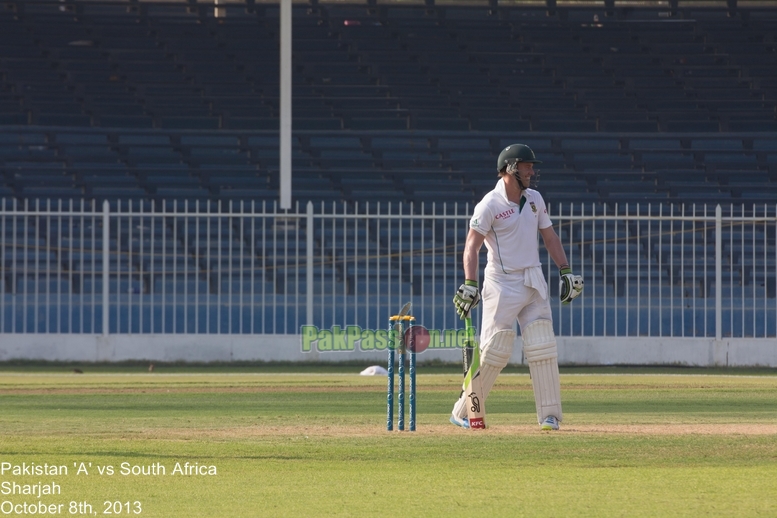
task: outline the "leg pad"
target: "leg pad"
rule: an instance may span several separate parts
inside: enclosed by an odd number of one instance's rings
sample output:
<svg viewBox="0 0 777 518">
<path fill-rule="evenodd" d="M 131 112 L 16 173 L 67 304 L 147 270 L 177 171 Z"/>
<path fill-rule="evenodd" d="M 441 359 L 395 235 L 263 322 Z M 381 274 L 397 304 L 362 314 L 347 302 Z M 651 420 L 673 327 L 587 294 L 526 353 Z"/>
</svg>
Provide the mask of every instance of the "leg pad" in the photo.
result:
<svg viewBox="0 0 777 518">
<path fill-rule="evenodd" d="M 502 369 L 507 365 L 512 354 L 516 333 L 511 330 L 503 330 L 498 332 L 481 348 L 480 369 L 480 375 L 483 393 L 482 395 L 484 403 L 498 376 Z M 463 395 L 454 407 L 453 413 L 462 418 L 467 416 L 466 407 L 466 399 Z"/>
<path fill-rule="evenodd" d="M 557 345 L 551 320 L 541 319 L 530 323 L 522 332 L 524 347 L 524 355 L 528 363 L 534 391 L 538 423 L 542 423 L 548 416 L 555 416 L 559 421 L 563 419 L 561 404 L 560 386 L 557 357 Z"/>
</svg>

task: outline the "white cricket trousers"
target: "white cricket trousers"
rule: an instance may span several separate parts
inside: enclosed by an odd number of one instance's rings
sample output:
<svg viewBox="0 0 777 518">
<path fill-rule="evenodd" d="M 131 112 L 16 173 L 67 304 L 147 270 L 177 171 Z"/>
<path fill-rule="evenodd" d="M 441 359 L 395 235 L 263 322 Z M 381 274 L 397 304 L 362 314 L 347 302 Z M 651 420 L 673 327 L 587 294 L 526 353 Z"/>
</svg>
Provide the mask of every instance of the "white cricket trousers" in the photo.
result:
<svg viewBox="0 0 777 518">
<path fill-rule="evenodd" d="M 543 279 L 541 283 L 537 282 L 536 275 L 529 283 L 540 284 L 535 288 L 526 285 L 524 274 L 525 270 L 512 273 L 501 273 L 486 267 L 481 295 L 482 299 L 480 341 L 481 345 L 487 343 L 495 333 L 501 330 L 512 329 L 517 318 L 521 329 L 538 319 L 552 320 L 551 309 L 547 297 L 548 293 L 547 286 Z M 546 298 L 542 298 L 541 289 L 545 292 Z"/>
</svg>

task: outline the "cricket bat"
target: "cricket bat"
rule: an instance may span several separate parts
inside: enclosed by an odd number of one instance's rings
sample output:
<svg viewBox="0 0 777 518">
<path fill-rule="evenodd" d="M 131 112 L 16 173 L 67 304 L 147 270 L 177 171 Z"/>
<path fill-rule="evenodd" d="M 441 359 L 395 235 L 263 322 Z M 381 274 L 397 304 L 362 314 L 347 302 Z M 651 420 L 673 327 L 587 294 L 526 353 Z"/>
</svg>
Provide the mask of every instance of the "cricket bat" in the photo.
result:
<svg viewBox="0 0 777 518">
<path fill-rule="evenodd" d="M 471 429 L 485 429 L 485 408 L 483 399 L 482 380 L 480 376 L 480 355 L 479 348 L 475 342 L 474 333 L 471 318 L 467 317 L 465 320 L 466 325 L 467 343 L 467 347 L 472 347 L 472 358 L 463 383 L 463 389 L 467 402 L 467 411 L 469 424 Z"/>
</svg>

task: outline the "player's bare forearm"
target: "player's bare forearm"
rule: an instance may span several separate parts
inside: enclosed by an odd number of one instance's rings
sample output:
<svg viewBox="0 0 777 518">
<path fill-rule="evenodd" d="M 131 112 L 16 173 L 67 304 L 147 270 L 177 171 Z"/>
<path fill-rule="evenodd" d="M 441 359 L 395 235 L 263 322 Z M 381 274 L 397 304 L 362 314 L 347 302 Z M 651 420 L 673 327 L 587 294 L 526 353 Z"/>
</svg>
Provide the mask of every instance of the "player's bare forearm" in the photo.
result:
<svg viewBox="0 0 777 518">
<path fill-rule="evenodd" d="M 560 239 L 553 227 L 547 227 L 549 228 L 539 230 L 543 238 L 544 244 L 550 256 L 558 268 L 559 267 L 569 264 L 566 254 Z"/>
<path fill-rule="evenodd" d="M 470 229 L 467 235 L 463 256 L 463 262 L 465 278 L 471 280 L 478 280 L 478 255 L 485 239 L 485 236 L 474 230 Z"/>
</svg>

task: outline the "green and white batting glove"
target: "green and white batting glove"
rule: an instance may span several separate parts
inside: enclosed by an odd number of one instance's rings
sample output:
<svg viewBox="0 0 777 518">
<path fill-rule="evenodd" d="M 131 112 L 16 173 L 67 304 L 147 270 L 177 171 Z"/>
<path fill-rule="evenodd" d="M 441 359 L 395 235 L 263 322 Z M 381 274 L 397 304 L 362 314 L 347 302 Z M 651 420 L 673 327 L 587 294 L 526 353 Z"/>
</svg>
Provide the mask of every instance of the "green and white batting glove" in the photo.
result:
<svg viewBox="0 0 777 518">
<path fill-rule="evenodd" d="M 454 306 L 456 307 L 456 311 L 462 320 L 466 319 L 469 315 L 470 311 L 480 303 L 480 297 L 478 289 L 478 282 L 475 280 L 466 280 L 459 288 L 453 299 Z"/>
<path fill-rule="evenodd" d="M 560 276 L 559 293 L 561 304 L 568 304 L 577 297 L 581 295 L 584 286 L 584 282 L 581 276 L 572 274 L 571 268 L 569 266 L 560 267 Z"/>
</svg>

